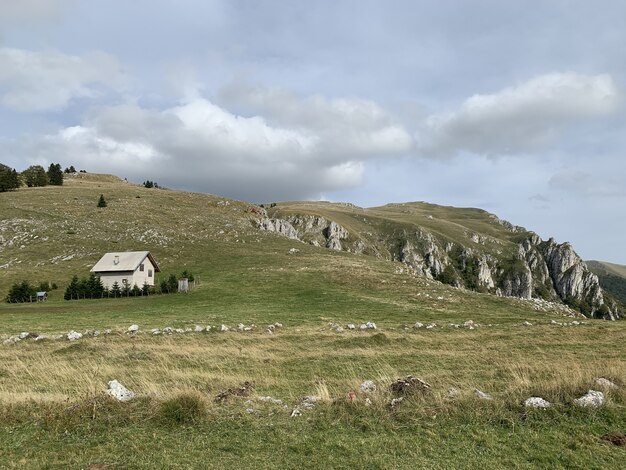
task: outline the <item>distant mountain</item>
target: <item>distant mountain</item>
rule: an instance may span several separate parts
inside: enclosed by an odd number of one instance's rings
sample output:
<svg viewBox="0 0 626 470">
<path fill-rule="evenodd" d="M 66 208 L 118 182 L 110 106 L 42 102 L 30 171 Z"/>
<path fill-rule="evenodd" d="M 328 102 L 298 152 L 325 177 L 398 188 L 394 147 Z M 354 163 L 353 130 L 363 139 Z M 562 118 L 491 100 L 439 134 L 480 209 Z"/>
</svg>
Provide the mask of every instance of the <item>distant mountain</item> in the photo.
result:
<svg viewBox="0 0 626 470">
<path fill-rule="evenodd" d="M 597 275 L 601 286 L 605 291 L 612 295 L 618 300 L 624 304 L 626 304 L 626 266 L 600 261 L 591 260 L 586 262 L 590 270 Z"/>
</svg>

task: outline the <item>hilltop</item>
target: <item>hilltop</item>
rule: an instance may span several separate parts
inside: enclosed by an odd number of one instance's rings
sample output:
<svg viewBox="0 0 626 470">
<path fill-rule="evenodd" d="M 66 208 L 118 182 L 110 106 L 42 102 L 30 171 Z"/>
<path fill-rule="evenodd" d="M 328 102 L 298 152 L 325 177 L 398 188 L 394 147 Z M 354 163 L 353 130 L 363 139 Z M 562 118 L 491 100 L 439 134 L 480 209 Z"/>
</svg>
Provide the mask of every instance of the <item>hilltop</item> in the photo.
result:
<svg viewBox="0 0 626 470">
<path fill-rule="evenodd" d="M 626 304 L 626 266 L 607 262 L 591 260 L 586 262 L 590 270 L 598 276 L 599 282 L 602 288 L 624 304 Z"/>
</svg>

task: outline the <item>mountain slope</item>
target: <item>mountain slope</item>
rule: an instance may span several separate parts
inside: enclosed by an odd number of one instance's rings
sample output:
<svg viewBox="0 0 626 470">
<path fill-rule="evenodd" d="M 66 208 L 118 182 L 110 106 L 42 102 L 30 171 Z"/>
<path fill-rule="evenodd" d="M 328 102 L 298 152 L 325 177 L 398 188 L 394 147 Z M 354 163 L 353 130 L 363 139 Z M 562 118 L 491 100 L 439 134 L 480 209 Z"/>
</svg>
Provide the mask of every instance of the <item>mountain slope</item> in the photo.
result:
<svg viewBox="0 0 626 470">
<path fill-rule="evenodd" d="M 0 200 L 0 295 L 4 296 L 14 282 L 26 279 L 32 282 L 49 281 L 63 289 L 73 274 L 84 276 L 104 252 L 150 250 L 164 268 L 163 278 L 188 268 L 206 279 L 228 279 L 234 276 L 238 284 L 271 282 L 259 277 L 261 273 L 273 272 L 272 282 L 285 283 L 294 281 L 294 292 L 300 292 L 306 275 L 317 269 L 333 285 L 343 285 L 346 292 L 355 292 L 362 287 L 363 272 L 395 271 L 400 261 L 418 285 L 421 279 L 433 279 L 483 292 L 525 298 L 537 297 L 552 301 L 565 300 L 589 314 L 615 316 L 615 312 L 607 310 L 597 280 L 568 244 L 557 245 L 553 240 L 543 242 L 534 234 L 478 209 L 462 209 L 422 203 L 392 204 L 367 210 L 350 204 L 310 203 L 282 203 L 266 211 L 260 207 L 211 195 L 151 188 L 131 184 L 109 175 L 78 174 L 67 178 L 63 187 L 24 188 L 12 193 L 5 193 Z M 283 255 L 294 246 L 302 252 L 298 258 Z M 107 199 L 108 208 L 96 208 L 100 193 Z M 386 282 L 378 274 L 367 283 Z M 284 269 L 293 267 L 288 281 Z M 273 231 L 289 238 L 273 236 L 266 231 Z M 309 245 L 293 245 L 296 239 Z"/>
</svg>

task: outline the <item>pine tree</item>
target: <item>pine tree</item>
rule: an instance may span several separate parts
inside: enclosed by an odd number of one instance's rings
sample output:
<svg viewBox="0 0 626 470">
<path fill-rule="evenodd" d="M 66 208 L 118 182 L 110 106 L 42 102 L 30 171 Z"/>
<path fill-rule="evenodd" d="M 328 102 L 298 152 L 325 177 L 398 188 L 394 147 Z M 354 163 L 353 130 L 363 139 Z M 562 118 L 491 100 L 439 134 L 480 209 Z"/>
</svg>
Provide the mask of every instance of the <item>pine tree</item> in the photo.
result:
<svg viewBox="0 0 626 470">
<path fill-rule="evenodd" d="M 61 165 L 57 163 L 58 164 L 50 164 L 47 174 L 48 180 L 50 185 L 63 185 L 63 173 L 61 169 Z"/>
<path fill-rule="evenodd" d="M 115 282 L 114 282 L 110 289 L 110 294 L 114 296 L 115 297 L 117 297 L 121 295 L 121 290 L 119 285 L 117 281 Z"/>
<path fill-rule="evenodd" d="M 74 276 L 66 289 L 64 296 L 64 299 L 67 300 L 78 299 L 79 291 L 79 280 L 78 276 Z"/>
<path fill-rule="evenodd" d="M 20 184 L 20 179 L 18 174 L 16 170 L 12 169 L 6 165 L 0 164 L 0 192 L 12 191 L 19 188 Z"/>
<path fill-rule="evenodd" d="M 107 203 L 103 195 L 101 193 L 97 206 L 98 208 L 102 208 L 107 207 Z"/>
</svg>

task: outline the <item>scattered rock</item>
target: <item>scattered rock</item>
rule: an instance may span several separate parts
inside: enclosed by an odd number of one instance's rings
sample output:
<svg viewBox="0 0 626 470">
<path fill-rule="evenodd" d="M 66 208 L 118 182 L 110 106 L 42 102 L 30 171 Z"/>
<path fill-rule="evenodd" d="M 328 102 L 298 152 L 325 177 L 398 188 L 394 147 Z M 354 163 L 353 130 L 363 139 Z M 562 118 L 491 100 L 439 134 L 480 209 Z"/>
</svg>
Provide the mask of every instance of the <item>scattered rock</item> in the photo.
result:
<svg viewBox="0 0 626 470">
<path fill-rule="evenodd" d="M 171 327 L 165 327 L 163 330 L 163 334 L 167 334 L 169 335 L 173 334 L 173 328 Z"/>
<path fill-rule="evenodd" d="M 312 395 L 310 396 L 306 396 L 302 399 L 301 404 L 301 406 L 305 409 L 311 409 L 315 407 L 317 402 L 321 401 L 321 397 Z"/>
<path fill-rule="evenodd" d="M 483 392 L 480 390 L 476 388 L 474 390 L 474 394 L 477 398 L 485 400 L 493 400 L 493 398 L 490 394 Z"/>
<path fill-rule="evenodd" d="M 300 250 L 296 248 L 291 248 L 288 253 L 294 255 L 292 254 L 296 254 L 300 252 Z"/>
<path fill-rule="evenodd" d="M 534 325 L 532 323 L 528 321 L 524 321 L 523 324 L 525 326 L 530 326 Z"/>
<path fill-rule="evenodd" d="M 78 340 L 78 339 L 82 338 L 83 335 L 73 330 L 67 334 L 67 339 L 70 341 Z"/>
<path fill-rule="evenodd" d="M 595 384 L 601 387 L 609 389 L 614 389 L 618 388 L 616 384 L 610 380 L 603 377 L 600 377 L 595 379 Z"/>
<path fill-rule="evenodd" d="M 130 333 L 135 333 L 139 331 L 139 326 L 135 324 L 129 326 L 127 330 Z"/>
<path fill-rule="evenodd" d="M 601 406 L 604 404 L 605 398 L 603 393 L 599 391 L 589 390 L 586 394 L 579 398 L 574 400 L 574 403 L 579 406 L 586 407 L 596 408 Z"/>
<path fill-rule="evenodd" d="M 346 328 L 349 330 L 355 330 L 356 328 L 356 326 L 354 324 L 350 323 L 346 325 Z"/>
<path fill-rule="evenodd" d="M 424 327 L 424 324 L 418 321 L 414 324 L 414 328 L 419 329 Z"/>
<path fill-rule="evenodd" d="M 95 330 L 93 333 L 93 336 L 96 337 L 100 336 L 101 332 L 99 330 Z"/>
<path fill-rule="evenodd" d="M 450 398 L 455 398 L 459 396 L 460 395 L 460 391 L 456 388 L 454 387 L 450 387 L 447 392 L 447 396 Z"/>
<path fill-rule="evenodd" d="M 540 397 L 530 397 L 524 401 L 524 405 L 525 407 L 534 408 L 538 408 L 545 409 L 551 407 L 552 405 L 551 403 Z"/>
<path fill-rule="evenodd" d="M 283 326 L 283 324 L 278 322 L 275 322 L 274 325 L 275 328 L 282 328 Z"/>
<path fill-rule="evenodd" d="M 331 323 L 330 329 L 335 332 L 340 333 L 344 331 L 343 327 L 340 326 L 340 325 L 333 323 L 332 325 Z"/>
<path fill-rule="evenodd" d="M 222 332 L 226 332 L 230 330 L 229 329 L 226 325 L 222 324 L 220 328 L 221 333 Z"/>
<path fill-rule="evenodd" d="M 153 328 L 151 331 L 152 335 L 157 335 L 161 334 L 161 330 L 158 328 Z"/>
<path fill-rule="evenodd" d="M 270 396 L 267 396 L 263 397 L 259 397 L 258 400 L 265 402 L 274 403 L 272 404 L 279 405 L 283 405 L 283 401 L 279 399 L 274 398 Z"/>
<path fill-rule="evenodd" d="M 205 328 L 199 325 L 195 325 L 194 328 L 194 332 L 201 332 L 205 331 Z"/>
<path fill-rule="evenodd" d="M 108 388 L 107 393 L 119 401 L 123 401 L 124 402 L 132 400 L 136 396 L 135 393 L 129 390 L 116 380 L 108 381 Z"/>
<path fill-rule="evenodd" d="M 365 400 L 365 406 L 372 406 L 373 403 L 372 402 L 369 397 L 366 397 Z"/>
<path fill-rule="evenodd" d="M 290 416 L 292 417 L 290 418 L 298 417 L 302 415 L 302 414 L 298 407 L 294 408 Z"/>
<path fill-rule="evenodd" d="M 233 396 L 240 397 L 248 397 L 253 389 L 253 382 L 246 381 L 238 387 L 229 389 L 221 392 L 216 395 L 215 402 L 222 402 L 226 401 L 229 397 Z"/>
<path fill-rule="evenodd" d="M 21 340 L 25 339 L 29 337 L 29 332 L 21 332 L 18 337 L 19 337 L 20 341 Z"/>
<path fill-rule="evenodd" d="M 376 324 L 373 322 L 367 322 L 366 325 L 367 329 L 371 329 L 376 330 L 377 328 Z"/>
<path fill-rule="evenodd" d="M 375 392 L 377 388 L 375 383 L 371 380 L 367 380 L 360 384 L 359 389 L 361 393 L 371 393 Z"/>
<path fill-rule="evenodd" d="M 469 320 L 463 323 L 463 327 L 467 328 L 471 330 L 475 329 L 478 325 L 472 320 Z"/>
<path fill-rule="evenodd" d="M 432 329 L 436 327 L 438 325 L 435 323 L 431 323 L 426 326 L 426 329 Z"/>
<path fill-rule="evenodd" d="M 398 397 L 400 398 L 395 398 L 391 400 L 390 405 L 393 408 L 400 404 L 404 399 L 404 397 Z"/>
<path fill-rule="evenodd" d="M 417 392 L 423 392 L 427 391 L 431 389 L 431 385 L 427 383 L 421 379 L 411 376 L 407 376 L 406 378 L 402 378 L 398 379 L 391 383 L 390 389 L 393 393 L 400 394 L 404 394 L 404 395 Z"/>
<path fill-rule="evenodd" d="M 605 440 L 616 446 L 626 446 L 626 434 L 619 432 L 612 432 L 604 434 L 600 439 Z"/>
</svg>

